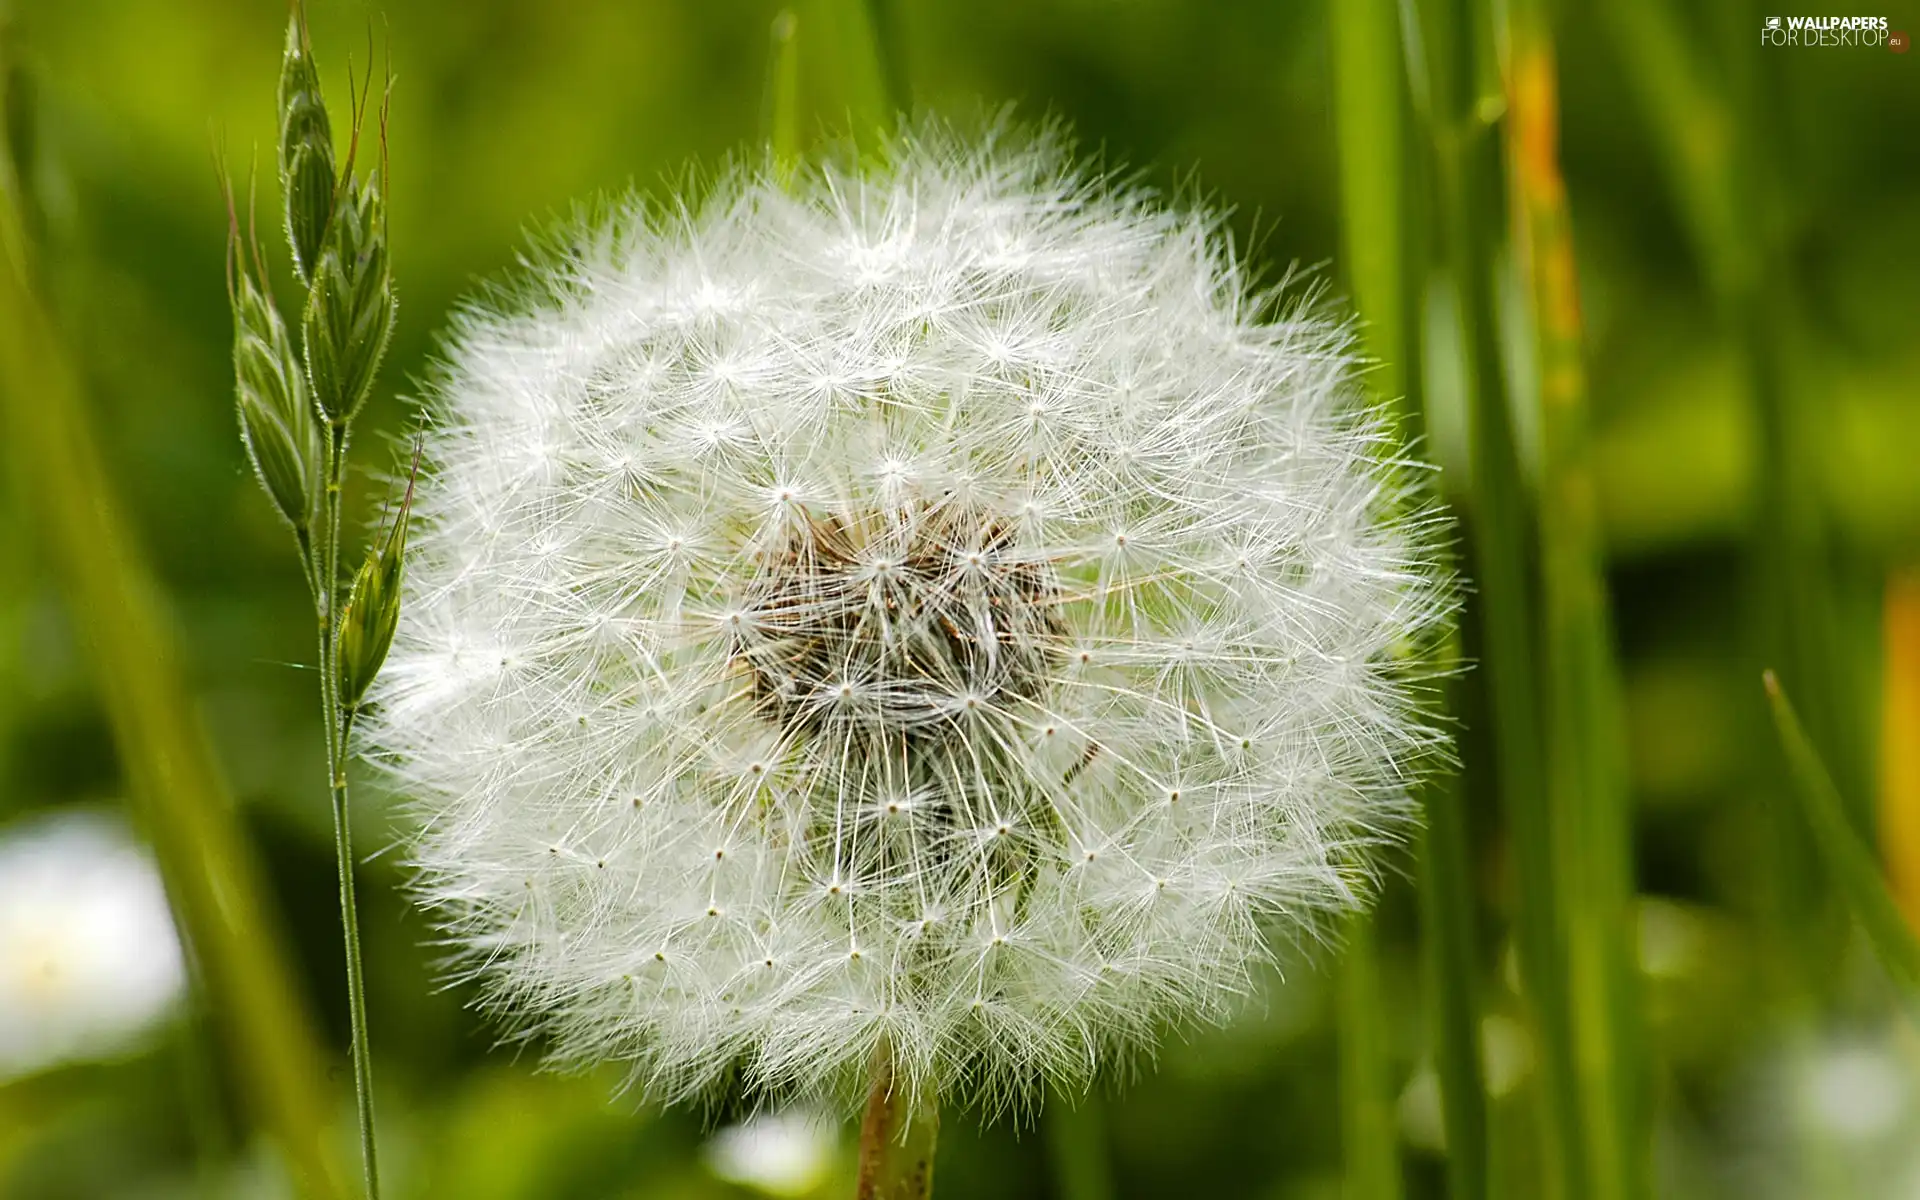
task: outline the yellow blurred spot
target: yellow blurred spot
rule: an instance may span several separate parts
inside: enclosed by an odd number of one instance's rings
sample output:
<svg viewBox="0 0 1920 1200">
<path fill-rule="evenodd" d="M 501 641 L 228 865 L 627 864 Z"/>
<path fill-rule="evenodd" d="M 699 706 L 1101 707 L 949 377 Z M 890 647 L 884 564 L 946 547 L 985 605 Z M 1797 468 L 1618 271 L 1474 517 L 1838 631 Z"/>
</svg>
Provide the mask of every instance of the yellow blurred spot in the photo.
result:
<svg viewBox="0 0 1920 1200">
<path fill-rule="evenodd" d="M 1884 653 L 1880 806 L 1881 837 L 1891 886 L 1911 925 L 1920 932 L 1920 569 L 1910 568 L 1889 577 L 1884 606 Z"/>
</svg>

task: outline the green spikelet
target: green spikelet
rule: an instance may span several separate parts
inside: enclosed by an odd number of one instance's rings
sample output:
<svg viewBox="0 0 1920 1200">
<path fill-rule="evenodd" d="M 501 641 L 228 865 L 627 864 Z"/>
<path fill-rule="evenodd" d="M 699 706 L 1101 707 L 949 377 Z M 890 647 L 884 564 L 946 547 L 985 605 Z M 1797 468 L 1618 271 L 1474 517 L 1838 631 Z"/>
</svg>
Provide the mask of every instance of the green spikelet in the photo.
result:
<svg viewBox="0 0 1920 1200">
<path fill-rule="evenodd" d="M 278 163 L 286 210 L 287 233 L 297 273 L 307 281 L 320 254 L 335 203 L 336 177 L 331 127 L 309 43 L 303 9 L 296 6 L 289 23 L 278 89 L 279 138 Z"/>
<path fill-rule="evenodd" d="M 307 392 L 304 373 L 286 327 L 270 297 L 246 267 L 237 229 L 231 234 L 230 296 L 235 326 L 233 356 L 236 385 L 236 401 L 242 439 L 255 472 L 281 514 L 303 538 L 311 527 L 320 490 L 324 452 Z"/>
<path fill-rule="evenodd" d="M 322 415 L 337 425 L 351 420 L 366 398 L 392 333 L 396 306 L 387 249 L 384 200 L 377 171 L 351 185 L 340 200 L 312 273 L 303 329 L 309 379 Z"/>
<path fill-rule="evenodd" d="M 400 605 L 400 588 L 409 514 L 417 470 L 417 455 L 413 475 L 398 513 L 385 539 L 371 547 L 355 578 L 341 618 L 338 665 L 341 703 L 349 713 L 356 709 L 385 660 L 395 632 Z"/>
</svg>

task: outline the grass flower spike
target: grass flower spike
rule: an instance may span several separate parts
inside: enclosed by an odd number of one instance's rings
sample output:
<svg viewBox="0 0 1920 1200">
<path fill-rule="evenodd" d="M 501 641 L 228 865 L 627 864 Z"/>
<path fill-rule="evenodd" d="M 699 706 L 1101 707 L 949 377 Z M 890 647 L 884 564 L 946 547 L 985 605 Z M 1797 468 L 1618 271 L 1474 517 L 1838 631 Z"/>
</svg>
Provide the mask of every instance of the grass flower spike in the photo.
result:
<svg viewBox="0 0 1920 1200">
<path fill-rule="evenodd" d="M 229 188 L 228 286 L 236 330 L 234 359 L 242 439 L 264 489 L 292 528 L 318 625 L 318 668 L 334 830 L 360 1138 L 367 1200 L 379 1200 L 379 1181 L 372 1109 L 371 1052 L 359 943 L 347 771 L 348 746 L 359 700 L 380 667 L 396 623 L 407 501 L 387 539 L 369 552 L 345 599 L 339 576 L 343 498 L 352 423 L 371 391 L 391 334 L 396 310 L 386 234 L 387 114 L 384 98 L 379 112 L 378 165 L 356 173 L 370 79 L 355 92 L 346 158 L 336 163 L 332 133 L 302 7 L 296 2 L 290 14 L 279 86 L 279 163 L 289 255 L 307 294 L 299 325 L 299 355 L 271 297 L 264 257 L 251 237 L 243 244 Z"/>
<path fill-rule="evenodd" d="M 648 1095 L 856 1093 L 879 1077 L 896 1096 L 1021 1106 L 1151 1042 L 1167 1025 L 1224 1017 L 1278 938 L 1310 936 L 1363 891 L 1369 848 L 1404 826 L 1409 773 L 1442 739 L 1423 716 L 1411 652 L 1449 617 L 1450 593 L 1386 427 L 1362 403 L 1348 331 L 1301 298 L 1253 291 L 1214 217 L 1171 209 L 1127 185 L 1076 171 L 1060 138 L 1001 130 L 975 142 L 937 129 L 897 140 L 877 166 L 731 174 L 697 208 L 653 216 L 635 204 L 578 224 L 511 295 L 465 312 L 436 385 L 397 635 L 362 729 L 417 807 L 419 888 L 495 1006 L 569 1062 L 624 1060 Z"/>
</svg>

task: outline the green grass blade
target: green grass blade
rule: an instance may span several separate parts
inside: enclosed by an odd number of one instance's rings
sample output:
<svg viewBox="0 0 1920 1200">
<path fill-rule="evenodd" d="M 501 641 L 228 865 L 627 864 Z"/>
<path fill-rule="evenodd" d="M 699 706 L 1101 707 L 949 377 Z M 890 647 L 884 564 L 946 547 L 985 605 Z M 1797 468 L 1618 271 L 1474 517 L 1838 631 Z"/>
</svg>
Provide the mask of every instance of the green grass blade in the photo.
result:
<svg viewBox="0 0 1920 1200">
<path fill-rule="evenodd" d="M 1070 1105 L 1057 1095 L 1048 1107 L 1045 1118 L 1047 1147 L 1055 1182 L 1055 1194 L 1063 1200 L 1112 1200 L 1115 1192 L 1107 1134 L 1106 1107 L 1097 1088 Z"/>
<path fill-rule="evenodd" d="M 1443 1128 L 1446 1134 L 1448 1194 L 1454 1200 L 1471 1200 L 1492 1194 L 1489 1164 L 1489 1116 L 1484 1074 L 1478 952 L 1468 815 L 1464 805 L 1464 790 L 1455 779 L 1428 787 L 1425 797 L 1426 827 L 1421 841 L 1418 874 L 1422 920 L 1422 963 L 1432 996 L 1435 1070 L 1441 1087 Z"/>
<path fill-rule="evenodd" d="M 73 623 L 90 655 L 141 826 L 153 845 L 179 925 L 205 977 L 208 1003 L 225 1031 L 250 1102 L 279 1146 L 303 1194 L 329 1200 L 349 1195 L 327 1128 L 331 1101 L 311 1023 L 267 916 L 266 887 L 210 751 L 145 570 L 114 500 L 115 490 L 87 425 L 79 379 L 33 289 L 25 239 L 12 189 L 0 186 L 0 410 L 17 480 L 27 493 L 43 553 L 59 576 Z"/>
<path fill-rule="evenodd" d="M 1625 771 L 1620 686 L 1614 659 L 1596 507 L 1576 263 L 1566 191 L 1558 163 L 1558 80 L 1551 34 L 1543 0 L 1513 0 L 1507 7 L 1509 154 L 1515 240 L 1523 258 L 1538 365 L 1542 438 L 1539 496 L 1549 778 L 1568 968 L 1568 991 L 1589 1194 L 1599 1200 L 1644 1196 L 1649 1188 L 1650 1131 L 1642 1115 L 1645 1074 L 1633 935 L 1632 819 Z"/>
<path fill-rule="evenodd" d="M 1361 321 L 1363 342 L 1377 363 L 1369 379 L 1381 401 L 1396 405 L 1405 438 L 1418 442 L 1424 428 L 1421 306 L 1426 282 L 1426 212 L 1418 200 L 1426 191 L 1407 182 L 1421 174 L 1410 129 L 1415 116 L 1405 70 L 1397 0 L 1347 0 L 1330 8 L 1335 135 L 1339 156 L 1345 269 Z M 1450 1195 L 1463 1200 L 1487 1195 L 1487 1117 L 1480 1040 L 1479 959 L 1475 935 L 1470 842 L 1458 790 L 1448 781 L 1431 781 L 1421 789 L 1427 824 L 1417 866 L 1425 974 L 1447 1143 Z M 1370 917 L 1355 919 L 1342 968 L 1341 1040 L 1343 1124 L 1350 1195 L 1390 1197 L 1400 1195 L 1397 1143 L 1385 1081 L 1385 1043 Z M 1459 661 L 1458 644 L 1442 649 L 1443 661 Z"/>
<path fill-rule="evenodd" d="M 1476 614 L 1484 660 L 1480 676 L 1488 692 L 1498 789 L 1508 829 L 1517 890 L 1513 903 L 1522 987 L 1538 1047 L 1539 1136 L 1544 1195 L 1570 1200 L 1585 1196 L 1588 1176 L 1580 1159 L 1583 1137 L 1565 963 L 1553 812 L 1546 768 L 1533 518 L 1515 436 L 1496 297 L 1497 253 L 1501 235 L 1499 162 L 1489 118 L 1505 109 L 1502 98 L 1485 90 L 1494 43 L 1491 9 L 1479 0 L 1430 0 L 1418 7 L 1432 99 L 1436 170 L 1448 267 L 1454 287 L 1466 386 L 1471 463 L 1468 525 L 1477 594 Z"/>
<path fill-rule="evenodd" d="M 1357 913 L 1347 922 L 1346 941 L 1337 976 L 1339 1013 L 1336 1020 L 1339 1043 L 1341 1128 L 1346 1200 L 1398 1200 L 1403 1194 L 1395 1109 L 1387 1072 L 1390 1051 L 1388 1026 L 1383 1009 L 1373 914 Z"/>
<path fill-rule="evenodd" d="M 1783 749 L 1792 771 L 1800 819 L 1812 836 L 1812 843 L 1829 876 L 1870 941 L 1890 978 L 1909 993 L 1920 993 L 1920 943 L 1909 928 L 1875 858 L 1855 830 L 1843 798 L 1809 738 L 1774 671 L 1763 673 L 1763 683 Z"/>
<path fill-rule="evenodd" d="M 800 11 L 800 20 L 807 30 L 810 47 L 806 64 L 816 112 L 829 127 L 848 127 L 863 150 L 878 136 L 893 129 L 899 105 L 890 91 L 881 45 L 868 0 L 810 0 Z"/>
<path fill-rule="evenodd" d="M 783 179 L 789 178 L 800 156 L 799 26 L 797 13 L 789 7 L 777 13 L 770 27 L 770 53 L 762 121 L 762 133 L 775 167 Z"/>
<path fill-rule="evenodd" d="M 1377 362 L 1370 379 L 1376 393 L 1396 407 L 1410 435 L 1421 430 L 1418 300 L 1424 283 L 1424 264 L 1417 261 L 1413 203 L 1409 192 L 1408 97 L 1403 77 L 1399 9 L 1396 0 L 1344 0 L 1330 8 L 1336 146 L 1338 151 L 1344 271 L 1363 325 L 1363 340 Z"/>
</svg>

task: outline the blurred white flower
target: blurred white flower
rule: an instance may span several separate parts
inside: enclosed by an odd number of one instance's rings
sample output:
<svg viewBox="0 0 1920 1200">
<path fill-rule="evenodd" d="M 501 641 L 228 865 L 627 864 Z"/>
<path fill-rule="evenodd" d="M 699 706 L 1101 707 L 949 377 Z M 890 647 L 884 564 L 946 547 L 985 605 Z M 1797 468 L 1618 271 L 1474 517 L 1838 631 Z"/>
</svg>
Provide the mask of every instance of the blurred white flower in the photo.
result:
<svg viewBox="0 0 1920 1200">
<path fill-rule="evenodd" d="M 1920 1117 L 1909 1108 L 1912 1067 L 1904 1068 L 1885 1047 L 1860 1045 L 1828 1047 L 1805 1065 L 1801 1101 L 1807 1118 L 1823 1133 L 1843 1141 L 1866 1142 L 1898 1129 L 1904 1118 Z"/>
<path fill-rule="evenodd" d="M 1844 1031 L 1804 1029 L 1781 1038 L 1751 1073 L 1751 1084 L 1734 1108 L 1732 1155 L 1706 1147 L 1696 1153 L 1705 1161 L 1719 1160 L 1725 1194 L 1764 1200 L 1799 1200 L 1816 1195 L 1821 1200 L 1920 1200 L 1920 1047 L 1903 1017 L 1877 1025 L 1857 1025 Z"/>
<path fill-rule="evenodd" d="M 497 1006 L 572 1061 L 627 1060 L 644 1090 L 668 1100 L 737 1082 L 754 1091 L 852 1092 L 878 1052 L 910 1091 L 959 1089 L 992 1105 L 1082 1084 L 1104 1059 L 1148 1045 L 1169 1023 L 1224 1017 L 1267 956 L 1263 932 L 1297 940 L 1357 901 L 1370 847 L 1404 827 L 1410 771 L 1442 740 L 1420 712 L 1405 653 L 1449 616 L 1452 600 L 1392 441 L 1358 388 L 1348 331 L 1294 298 L 1252 291 L 1214 216 L 1170 210 L 1124 184 L 1075 172 L 1058 140 L 1001 134 L 971 145 L 943 133 L 895 143 L 885 163 L 851 174 L 825 168 L 788 189 L 752 171 L 721 179 L 701 208 L 655 217 L 632 205 L 579 225 L 529 278 L 525 295 L 465 314 L 436 387 L 403 618 L 368 733 L 417 809 L 420 888 Z"/>
<path fill-rule="evenodd" d="M 0 831 L 0 1077 L 23 1074 L 64 1061 L 115 1053 L 161 1016 L 181 993 L 184 982 L 182 954 L 156 867 L 119 821 L 96 813 L 62 813 L 31 819 Z"/>
<path fill-rule="evenodd" d="M 722 1128 L 706 1143 L 703 1154 L 710 1168 L 718 1178 L 778 1196 L 802 1196 L 824 1183 L 838 1150 L 838 1131 L 835 1124 L 816 1113 L 790 1110 L 757 1114 L 746 1121 Z"/>
</svg>

